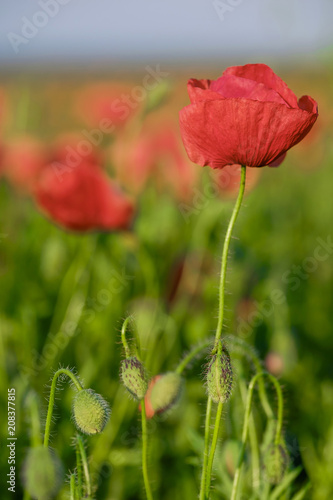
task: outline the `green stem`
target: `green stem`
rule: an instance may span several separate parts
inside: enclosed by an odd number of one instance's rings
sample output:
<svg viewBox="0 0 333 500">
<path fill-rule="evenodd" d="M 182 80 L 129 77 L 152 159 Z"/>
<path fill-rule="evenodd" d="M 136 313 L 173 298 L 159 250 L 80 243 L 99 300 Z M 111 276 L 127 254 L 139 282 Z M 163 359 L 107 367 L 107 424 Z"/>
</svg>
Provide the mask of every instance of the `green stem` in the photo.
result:
<svg viewBox="0 0 333 500">
<path fill-rule="evenodd" d="M 83 484 L 82 479 L 82 464 L 79 446 L 77 438 L 76 441 L 76 464 L 77 484 L 77 493 L 80 500 L 83 492 L 82 488 Z"/>
<path fill-rule="evenodd" d="M 240 477 L 241 469 L 244 457 L 249 427 L 249 422 L 254 389 L 254 387 L 259 378 L 266 375 L 274 385 L 277 393 L 278 401 L 278 412 L 277 419 L 278 419 L 274 443 L 276 445 L 280 445 L 283 419 L 283 400 L 282 391 L 279 383 L 274 376 L 267 372 L 262 372 L 255 375 L 252 379 L 249 386 L 246 406 L 242 436 L 242 444 L 239 456 L 237 467 L 234 478 L 231 500 L 236 500 L 237 491 Z"/>
<path fill-rule="evenodd" d="M 70 476 L 70 500 L 76 500 L 76 495 L 75 488 L 76 490 L 75 479 L 75 475 L 73 472 Z"/>
<path fill-rule="evenodd" d="M 208 459 L 209 451 L 210 429 L 210 424 L 212 404 L 212 400 L 209 396 L 207 402 L 206 416 L 205 427 L 204 450 L 203 467 L 202 469 L 200 495 L 199 498 L 201 500 L 205 500 L 206 496 L 207 468 Z"/>
<path fill-rule="evenodd" d="M 241 177 L 239 191 L 237 199 L 229 222 L 223 247 L 220 278 L 219 293 L 219 307 L 217 329 L 216 327 L 215 343 L 213 352 L 217 350 L 220 354 L 222 347 L 220 340 L 222 332 L 224 313 L 225 283 L 226 282 L 227 262 L 228 254 L 232 233 L 241 205 L 245 189 L 246 177 L 246 165 L 241 165 Z M 219 403 L 217 410 L 212 444 L 206 468 L 207 470 L 202 472 L 202 477 L 206 484 L 204 488 L 207 498 L 209 497 L 211 474 L 219 431 L 223 405 Z M 205 432 L 205 436 L 209 434 L 210 418 L 208 418 L 206 413 Z M 203 483 L 202 481 L 201 488 L 203 488 Z"/>
<path fill-rule="evenodd" d="M 230 343 L 234 347 L 238 347 L 243 352 L 250 357 L 254 365 L 255 369 L 257 373 L 262 373 L 263 369 L 260 360 L 255 351 L 247 342 L 237 337 L 231 335 L 226 338 L 229 347 Z M 265 387 L 264 381 L 260 378 L 259 383 L 259 394 L 262 405 L 268 419 L 274 418 L 274 413 L 269 402 Z"/>
<path fill-rule="evenodd" d="M 31 430 L 31 441 L 32 447 L 37 447 L 41 445 L 42 444 L 41 439 L 41 433 L 39 413 L 38 402 L 36 397 L 35 394 L 31 394 L 29 399 L 30 399 L 30 408 Z"/>
<path fill-rule="evenodd" d="M 62 368 L 57 370 L 54 375 L 52 381 L 48 409 L 46 423 L 45 427 L 44 442 L 44 446 L 48 448 L 50 434 L 50 430 L 52 419 L 54 405 L 55 395 L 57 380 L 60 375 L 66 375 L 71 379 L 75 386 L 78 391 L 82 390 L 83 388 L 79 380 L 69 369 Z"/>
<path fill-rule="evenodd" d="M 145 406 L 145 402 L 144 397 L 141 401 L 141 408 L 142 430 L 142 464 L 144 484 L 146 493 L 147 500 L 153 500 L 153 498 L 150 486 L 148 474 L 147 457 L 147 447 L 148 449 L 147 442 L 147 423 Z"/>
<path fill-rule="evenodd" d="M 91 482 L 90 477 L 88 463 L 87 457 L 82 438 L 78 433 L 77 435 L 77 441 L 80 453 L 83 470 L 85 478 L 86 488 L 86 496 L 89 497 L 91 496 L 92 492 Z"/>
<path fill-rule="evenodd" d="M 130 357 L 131 353 L 129 345 L 126 338 L 127 327 L 129 323 L 133 319 L 132 316 L 128 316 L 125 320 L 122 326 L 121 333 L 121 340 L 123 344 L 124 349 L 126 358 Z M 140 340 L 135 324 L 133 330 L 134 330 L 135 344 L 135 349 L 137 357 L 140 359 L 140 350 L 141 352 L 140 344 Z"/>
<path fill-rule="evenodd" d="M 126 332 L 127 326 L 130 320 L 130 317 L 127 317 L 124 322 L 122 326 L 121 333 L 121 338 L 125 352 L 126 357 L 130 357 L 130 350 L 129 346 L 127 342 L 126 336 Z"/>
<path fill-rule="evenodd" d="M 240 209 L 244 193 L 246 180 L 246 166 L 242 165 L 241 168 L 241 175 L 240 186 L 238 195 L 227 230 L 224 243 L 222 255 L 222 259 L 220 279 L 219 294 L 219 311 L 217 327 L 216 331 L 215 344 L 215 348 L 218 344 L 218 342 L 221 337 L 223 324 L 224 312 L 225 284 L 226 280 L 227 264 L 228 253 L 233 229 Z"/>
<path fill-rule="evenodd" d="M 256 430 L 253 415 L 250 415 L 249 426 L 249 438 L 251 450 L 252 474 L 252 480 L 253 490 L 257 491 L 260 485 L 260 459 L 258 443 Z M 245 407 L 246 401 L 246 394 L 247 396 L 246 385 L 243 377 L 239 382 L 239 386 L 242 400 Z"/>
<path fill-rule="evenodd" d="M 219 401 L 218 405 L 216 415 L 214 430 L 211 447 L 210 451 L 207 465 L 206 488 L 206 495 L 208 499 L 209 497 L 211 478 L 212 469 L 216 448 L 218 439 L 219 431 L 219 427 L 222 415 L 223 403 Z"/>
<path fill-rule="evenodd" d="M 211 339 L 203 342 L 198 345 L 191 350 L 181 361 L 175 371 L 179 374 L 183 374 L 182 373 L 185 369 L 202 350 L 206 349 L 212 344 L 212 340 Z"/>
</svg>

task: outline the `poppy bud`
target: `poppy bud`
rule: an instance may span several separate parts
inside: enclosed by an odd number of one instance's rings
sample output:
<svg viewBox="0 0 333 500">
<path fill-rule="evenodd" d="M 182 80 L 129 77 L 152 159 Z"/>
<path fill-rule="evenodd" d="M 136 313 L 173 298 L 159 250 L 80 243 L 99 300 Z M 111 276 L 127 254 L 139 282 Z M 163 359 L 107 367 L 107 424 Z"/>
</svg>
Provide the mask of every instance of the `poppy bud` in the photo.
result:
<svg viewBox="0 0 333 500">
<path fill-rule="evenodd" d="M 121 375 L 122 381 L 125 386 L 132 396 L 137 400 L 142 400 L 147 392 L 148 386 L 148 379 L 146 371 L 143 364 L 135 357 L 130 357 L 123 360 L 121 364 Z"/>
<path fill-rule="evenodd" d="M 208 394 L 215 403 L 224 403 L 230 398 L 233 381 L 233 372 L 229 352 L 224 345 L 222 348 L 222 353 L 213 355 L 208 367 L 206 377 L 207 388 Z"/>
<path fill-rule="evenodd" d="M 53 451 L 46 447 L 41 446 L 30 449 L 24 463 L 23 468 L 22 476 L 24 487 L 31 497 L 35 499 L 50 499 L 56 496 L 63 482 L 63 467 L 61 461 Z"/>
<path fill-rule="evenodd" d="M 152 388 L 150 398 L 150 403 L 152 408 L 154 412 L 158 413 L 162 413 L 168 410 L 177 403 L 180 397 L 183 385 L 183 381 L 181 377 L 178 373 L 174 372 L 169 372 L 160 376 L 155 383 Z"/>
<path fill-rule="evenodd" d="M 281 482 L 285 474 L 288 464 L 288 455 L 286 449 L 281 445 L 271 444 L 266 451 L 264 455 L 263 464 L 264 464 L 263 468 L 265 476 L 268 482 L 272 484 L 277 484 Z"/>
<path fill-rule="evenodd" d="M 110 409 L 108 404 L 102 397 L 102 396 L 96 393 L 91 389 L 86 389 L 78 392 L 75 396 L 72 407 L 73 418 L 76 426 L 82 433 L 89 435 L 100 433 L 104 428 L 110 416 Z"/>
</svg>

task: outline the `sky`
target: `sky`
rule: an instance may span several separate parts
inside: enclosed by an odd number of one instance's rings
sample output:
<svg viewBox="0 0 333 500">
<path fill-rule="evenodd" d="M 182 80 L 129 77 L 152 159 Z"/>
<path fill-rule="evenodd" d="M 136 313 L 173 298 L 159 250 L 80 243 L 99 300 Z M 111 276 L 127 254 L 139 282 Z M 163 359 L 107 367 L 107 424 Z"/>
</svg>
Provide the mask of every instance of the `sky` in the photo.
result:
<svg viewBox="0 0 333 500">
<path fill-rule="evenodd" d="M 121 62 L 130 64 L 169 61 L 198 61 L 220 58 L 254 57 L 258 59 L 267 55 L 292 59 L 303 57 L 315 56 L 329 50 L 333 45 L 333 0 L 18 0 L 14 1 L 2 0 L 0 10 L 0 67 L 14 67 L 22 65 L 76 63 L 82 64 L 99 61 Z"/>
</svg>

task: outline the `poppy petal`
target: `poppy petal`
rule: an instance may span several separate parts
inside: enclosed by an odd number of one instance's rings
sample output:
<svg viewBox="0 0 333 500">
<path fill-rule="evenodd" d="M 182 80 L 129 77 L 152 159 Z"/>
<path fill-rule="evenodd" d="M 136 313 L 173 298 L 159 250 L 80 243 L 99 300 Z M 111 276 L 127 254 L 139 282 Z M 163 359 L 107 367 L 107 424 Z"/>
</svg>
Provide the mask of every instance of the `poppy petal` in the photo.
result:
<svg viewBox="0 0 333 500">
<path fill-rule="evenodd" d="M 297 108 L 297 97 L 280 77 L 278 77 L 270 67 L 264 64 L 248 64 L 243 66 L 236 66 L 228 68 L 224 71 L 223 75 L 232 75 L 256 81 L 263 84 L 267 87 L 272 89 L 279 93 L 284 100 L 293 108 Z"/>
<path fill-rule="evenodd" d="M 209 165 L 214 168 L 220 168 L 230 164 L 242 164 L 252 167 L 259 167 L 264 166 L 274 161 L 281 155 L 300 141 L 309 132 L 317 118 L 316 114 L 297 108 L 293 109 L 281 104 L 269 102 L 263 102 L 241 98 L 242 99 L 220 99 L 215 101 L 209 100 L 187 106 L 180 111 L 180 127 L 185 148 L 191 160 L 202 166 Z"/>
</svg>

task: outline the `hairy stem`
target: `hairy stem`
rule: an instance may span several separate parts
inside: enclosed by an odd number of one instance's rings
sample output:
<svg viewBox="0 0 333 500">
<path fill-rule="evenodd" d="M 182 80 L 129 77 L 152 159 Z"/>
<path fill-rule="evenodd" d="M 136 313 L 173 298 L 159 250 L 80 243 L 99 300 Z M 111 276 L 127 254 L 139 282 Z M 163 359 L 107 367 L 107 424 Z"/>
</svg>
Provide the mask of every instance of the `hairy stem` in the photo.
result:
<svg viewBox="0 0 333 500">
<path fill-rule="evenodd" d="M 50 435 L 50 430 L 52 419 L 54 404 L 56 388 L 58 377 L 62 375 L 66 375 L 71 379 L 75 386 L 78 391 L 82 390 L 83 388 L 79 380 L 69 369 L 62 368 L 57 370 L 54 375 L 52 381 L 48 409 L 46 423 L 45 427 L 44 442 L 44 446 L 48 448 Z"/>
<path fill-rule="evenodd" d="M 75 475 L 73 472 L 70 476 L 70 500 L 76 500 L 76 488 L 75 479 Z"/>
<path fill-rule="evenodd" d="M 92 492 L 91 482 L 89 470 L 87 457 L 82 437 L 81 437 L 78 433 L 76 437 L 80 455 L 85 479 L 86 489 L 86 496 L 89 497 L 91 496 Z"/>
<path fill-rule="evenodd" d="M 238 195 L 227 230 L 223 247 L 221 269 L 219 291 L 219 307 L 218 320 L 215 339 L 215 345 L 217 346 L 218 342 L 221 337 L 223 324 L 224 312 L 225 287 L 227 267 L 227 261 L 229 248 L 233 229 L 240 209 L 244 193 L 245 188 L 246 176 L 246 166 L 242 165 L 241 168 L 241 178 L 239 191 Z"/>
<path fill-rule="evenodd" d="M 77 484 L 77 493 L 79 498 L 81 498 L 83 493 L 82 469 L 82 462 L 81 457 L 78 440 L 76 438 L 76 464 Z"/>
<path fill-rule="evenodd" d="M 211 447 L 208 460 L 207 466 L 206 489 L 206 495 L 208 499 L 209 497 L 210 487 L 212 470 L 215 453 L 218 439 L 220 422 L 221 420 L 223 407 L 223 403 L 219 401 L 218 405 L 216 415 L 214 430 Z"/>
<path fill-rule="evenodd" d="M 121 339 L 125 352 L 126 359 L 127 358 L 131 356 L 130 346 L 129 348 L 129 346 L 126 337 L 127 329 L 129 322 L 133 320 L 132 316 L 128 316 L 123 323 L 121 331 Z M 134 324 L 134 329 L 135 345 L 135 349 L 137 357 L 140 359 L 140 350 L 141 352 L 140 343 L 140 339 L 136 328 Z"/>
<path fill-rule="evenodd" d="M 219 290 L 219 298 L 218 321 L 216 330 L 215 341 L 213 352 L 217 352 L 221 355 L 222 347 L 220 340 L 222 332 L 224 313 L 225 285 L 226 281 L 227 263 L 228 254 L 232 233 L 241 205 L 245 189 L 246 177 L 246 165 L 241 165 L 241 177 L 239 191 L 237 199 L 229 222 L 223 247 L 221 268 Z M 207 471 L 203 471 L 202 476 L 205 482 L 204 490 L 207 498 L 209 498 L 211 475 L 220 425 L 223 405 L 219 402 L 217 410 L 212 444 L 208 460 L 204 458 L 204 465 Z M 210 420 L 206 413 L 205 430 L 205 436 L 209 434 Z M 200 487 L 203 488 L 203 482 Z"/>
</svg>

